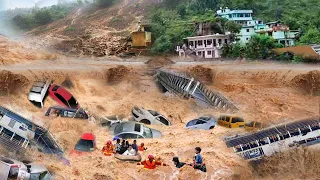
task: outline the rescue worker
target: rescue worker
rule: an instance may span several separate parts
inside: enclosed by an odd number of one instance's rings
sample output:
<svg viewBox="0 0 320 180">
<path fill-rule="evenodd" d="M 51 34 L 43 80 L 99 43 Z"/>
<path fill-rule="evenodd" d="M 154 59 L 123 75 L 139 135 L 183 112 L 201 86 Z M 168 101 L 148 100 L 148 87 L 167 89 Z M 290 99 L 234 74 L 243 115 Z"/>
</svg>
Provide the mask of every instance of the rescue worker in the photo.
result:
<svg viewBox="0 0 320 180">
<path fill-rule="evenodd" d="M 113 152 L 114 148 L 111 141 L 110 140 L 108 141 L 107 142 L 104 146 L 102 150 L 103 154 L 107 156 L 111 156 Z"/>
<path fill-rule="evenodd" d="M 144 168 L 147 169 L 155 169 L 157 165 L 167 166 L 166 164 L 158 161 L 158 162 L 155 160 L 153 155 L 149 155 L 147 159 L 141 162 L 137 163 L 137 165 L 144 165 Z"/>
<path fill-rule="evenodd" d="M 144 147 L 144 143 L 140 143 L 142 144 L 138 147 L 138 150 L 143 152 L 144 151 L 148 149 Z"/>
</svg>

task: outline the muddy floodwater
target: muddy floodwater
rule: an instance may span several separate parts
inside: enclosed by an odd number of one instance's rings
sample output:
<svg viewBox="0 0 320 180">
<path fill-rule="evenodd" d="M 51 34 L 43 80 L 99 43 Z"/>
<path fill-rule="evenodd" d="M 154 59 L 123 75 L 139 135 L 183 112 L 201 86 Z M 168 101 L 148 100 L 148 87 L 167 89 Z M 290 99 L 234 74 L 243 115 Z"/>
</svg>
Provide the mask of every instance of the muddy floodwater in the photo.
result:
<svg viewBox="0 0 320 180">
<path fill-rule="evenodd" d="M 211 114 L 217 117 L 223 113 L 215 109 L 206 109 L 199 106 L 193 99 L 186 100 L 179 97 L 161 93 L 158 89 L 153 77 L 156 69 L 140 61 L 134 62 L 94 60 L 58 59 L 54 60 L 42 60 L 19 64 L 4 65 L 0 66 L 0 104 L 49 129 L 65 151 L 65 157 L 70 161 L 69 166 L 58 159 L 41 153 L 31 152 L 25 155 L 10 153 L 2 148 L 2 152 L 10 157 L 30 159 L 47 166 L 57 180 L 73 179 L 77 180 L 102 179 L 169 179 L 265 179 L 320 179 L 320 153 L 319 145 L 315 145 L 308 148 L 295 148 L 291 150 L 265 159 L 258 163 L 249 163 L 234 154 L 232 149 L 227 148 L 223 139 L 226 136 L 244 133 L 245 129 L 230 129 L 218 126 L 211 130 L 185 130 L 184 125 L 190 120 L 205 114 Z M 319 65 L 307 65 L 227 61 L 229 62 L 177 62 L 164 67 L 179 72 L 186 72 L 203 82 L 211 89 L 218 91 L 231 101 L 239 110 L 235 115 L 241 116 L 247 121 L 256 121 L 273 124 L 319 116 L 320 80 L 320 70 Z M 112 157 L 104 156 L 100 151 L 106 141 L 113 138 L 106 129 L 85 120 L 62 118 L 48 118 L 43 116 L 45 111 L 50 105 L 57 105 L 51 98 L 47 98 L 44 109 L 37 109 L 27 99 L 28 92 L 35 79 L 51 78 L 56 84 L 60 84 L 67 79 L 73 84 L 68 89 L 78 101 L 80 106 L 99 116 L 110 115 L 124 115 L 128 120 L 131 116 L 131 110 L 135 105 L 158 111 L 169 119 L 174 126 L 169 127 L 159 126 L 150 126 L 163 132 L 163 137 L 156 139 L 137 140 L 139 145 L 142 141 L 149 149 L 141 154 L 143 158 L 150 154 L 158 155 L 164 163 L 170 164 L 166 167 L 159 167 L 154 170 L 146 170 L 134 163 L 121 161 Z M 97 142 L 97 151 L 81 156 L 69 155 L 73 148 L 83 132 L 91 132 L 95 134 Z M 207 165 L 207 173 L 202 173 L 187 166 L 177 170 L 171 161 L 173 156 L 178 156 L 182 162 L 192 162 L 196 145 L 201 147 L 204 160 Z"/>
</svg>

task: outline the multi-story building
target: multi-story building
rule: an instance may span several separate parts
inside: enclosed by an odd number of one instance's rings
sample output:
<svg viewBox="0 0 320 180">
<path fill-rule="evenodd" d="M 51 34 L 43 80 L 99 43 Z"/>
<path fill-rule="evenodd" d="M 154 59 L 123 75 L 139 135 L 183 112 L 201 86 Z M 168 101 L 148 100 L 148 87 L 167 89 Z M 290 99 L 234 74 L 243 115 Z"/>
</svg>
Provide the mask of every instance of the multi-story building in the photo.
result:
<svg viewBox="0 0 320 180">
<path fill-rule="evenodd" d="M 260 29 L 256 29 L 255 32 L 257 34 L 269 36 L 276 40 L 277 42 L 282 44 L 287 47 L 288 46 L 294 46 L 295 44 L 295 39 L 299 32 L 298 30 L 290 30 L 289 26 L 283 25 L 278 21 L 275 22 L 272 22 L 266 23 L 265 27 Z"/>
<path fill-rule="evenodd" d="M 253 20 L 252 16 L 253 12 L 252 10 L 231 10 L 228 8 L 223 8 L 225 9 L 219 8 L 221 9 L 217 11 L 217 15 L 240 24 L 242 25 L 242 27 L 240 31 L 241 32 L 236 35 L 236 41 L 241 43 L 242 44 L 246 44 L 250 39 L 253 35 L 257 34 L 269 36 L 285 46 L 291 46 L 295 45 L 295 39 L 299 31 L 294 31 L 290 30 L 288 26 L 284 25 L 282 25 L 279 21 L 267 23 L 265 25 L 262 21 L 258 20 Z"/>
<path fill-rule="evenodd" d="M 223 45 L 229 43 L 230 39 L 229 40 L 229 35 L 221 34 L 216 34 L 212 35 L 198 36 L 193 37 L 189 37 L 185 38 L 186 42 L 183 46 L 177 46 L 176 50 L 179 54 L 179 56 L 184 56 L 192 54 L 194 54 L 194 52 L 197 57 L 208 58 L 220 58 L 221 56 L 221 49 Z"/>
<path fill-rule="evenodd" d="M 219 16 L 243 25 L 246 25 L 248 21 L 252 21 L 253 20 L 252 16 L 253 12 L 252 10 L 231 10 L 227 7 L 223 9 L 221 7 L 220 10 L 217 11 L 217 15 Z"/>
</svg>

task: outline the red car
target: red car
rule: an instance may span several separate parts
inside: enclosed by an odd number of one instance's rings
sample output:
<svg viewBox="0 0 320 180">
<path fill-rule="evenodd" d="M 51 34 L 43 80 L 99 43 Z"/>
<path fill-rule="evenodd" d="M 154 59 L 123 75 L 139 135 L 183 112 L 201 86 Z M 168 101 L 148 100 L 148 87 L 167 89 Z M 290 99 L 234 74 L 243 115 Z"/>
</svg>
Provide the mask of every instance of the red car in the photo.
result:
<svg viewBox="0 0 320 180">
<path fill-rule="evenodd" d="M 77 143 L 75 146 L 74 150 L 70 153 L 73 154 L 81 154 L 87 152 L 92 152 L 96 149 L 95 136 L 91 133 L 84 133 L 81 137 L 81 138 Z"/>
<path fill-rule="evenodd" d="M 78 109 L 79 107 L 79 105 L 75 98 L 72 95 L 72 94 L 62 87 L 55 84 L 52 84 L 49 89 L 49 96 L 52 98 L 60 105 L 67 108 Z"/>
</svg>

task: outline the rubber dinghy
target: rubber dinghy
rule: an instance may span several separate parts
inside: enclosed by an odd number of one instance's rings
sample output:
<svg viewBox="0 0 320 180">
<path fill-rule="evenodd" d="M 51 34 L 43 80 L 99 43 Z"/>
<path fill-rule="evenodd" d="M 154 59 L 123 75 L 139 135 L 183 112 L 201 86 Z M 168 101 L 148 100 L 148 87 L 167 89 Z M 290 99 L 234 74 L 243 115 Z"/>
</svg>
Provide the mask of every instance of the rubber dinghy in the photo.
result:
<svg viewBox="0 0 320 180">
<path fill-rule="evenodd" d="M 140 154 L 135 155 L 137 156 L 125 155 L 119 154 L 115 154 L 114 157 L 120 160 L 125 161 L 136 161 L 140 162 L 141 160 L 142 159 Z"/>
</svg>

